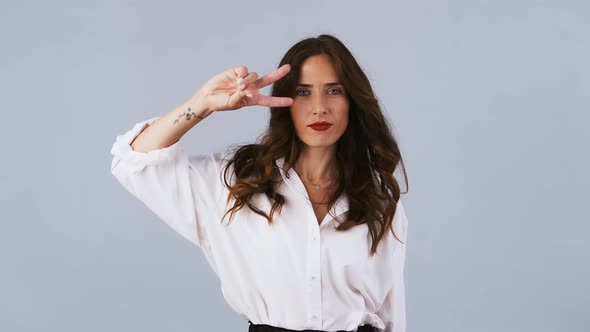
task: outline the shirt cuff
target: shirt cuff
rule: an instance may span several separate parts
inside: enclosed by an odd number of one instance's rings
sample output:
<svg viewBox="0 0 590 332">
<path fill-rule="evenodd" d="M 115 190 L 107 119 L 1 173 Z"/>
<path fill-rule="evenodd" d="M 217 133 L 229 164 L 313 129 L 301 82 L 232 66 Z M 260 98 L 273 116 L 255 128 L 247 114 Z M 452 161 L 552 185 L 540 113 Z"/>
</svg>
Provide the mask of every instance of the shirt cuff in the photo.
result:
<svg viewBox="0 0 590 332">
<path fill-rule="evenodd" d="M 161 164 L 175 159 L 176 155 L 183 149 L 180 145 L 180 140 L 173 144 L 167 147 L 146 152 L 142 152 L 136 151 L 131 148 L 131 143 L 145 128 L 161 117 L 159 116 L 135 124 L 132 128 L 123 134 L 117 136 L 115 142 L 112 146 L 111 150 L 111 154 L 126 162 L 140 166 L 148 166 Z"/>
</svg>

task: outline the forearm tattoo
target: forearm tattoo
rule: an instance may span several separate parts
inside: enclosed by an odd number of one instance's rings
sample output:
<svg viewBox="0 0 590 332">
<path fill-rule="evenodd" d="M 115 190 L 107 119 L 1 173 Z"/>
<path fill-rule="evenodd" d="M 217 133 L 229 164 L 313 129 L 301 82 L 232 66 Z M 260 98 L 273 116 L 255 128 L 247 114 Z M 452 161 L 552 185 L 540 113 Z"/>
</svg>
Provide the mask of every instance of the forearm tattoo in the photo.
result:
<svg viewBox="0 0 590 332">
<path fill-rule="evenodd" d="M 179 119 L 174 120 L 174 124 L 178 123 L 180 118 L 185 117 L 187 121 L 188 120 L 191 120 L 192 117 L 199 118 L 197 119 L 202 120 L 205 118 L 200 115 L 198 115 L 191 111 L 191 108 L 189 107 L 187 112 L 183 113 L 178 116 Z"/>
</svg>

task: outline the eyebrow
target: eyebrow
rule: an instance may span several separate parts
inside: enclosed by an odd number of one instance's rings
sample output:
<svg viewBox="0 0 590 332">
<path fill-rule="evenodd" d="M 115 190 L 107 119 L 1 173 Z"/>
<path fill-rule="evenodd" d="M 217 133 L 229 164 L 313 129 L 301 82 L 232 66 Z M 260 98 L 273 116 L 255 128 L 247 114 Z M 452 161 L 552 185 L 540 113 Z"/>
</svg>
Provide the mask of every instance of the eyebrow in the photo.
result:
<svg viewBox="0 0 590 332">
<path fill-rule="evenodd" d="M 343 85 L 339 82 L 332 82 L 324 84 L 324 86 L 332 86 Z M 314 84 L 298 83 L 297 82 L 296 86 L 307 87 L 312 87 L 313 85 Z"/>
</svg>

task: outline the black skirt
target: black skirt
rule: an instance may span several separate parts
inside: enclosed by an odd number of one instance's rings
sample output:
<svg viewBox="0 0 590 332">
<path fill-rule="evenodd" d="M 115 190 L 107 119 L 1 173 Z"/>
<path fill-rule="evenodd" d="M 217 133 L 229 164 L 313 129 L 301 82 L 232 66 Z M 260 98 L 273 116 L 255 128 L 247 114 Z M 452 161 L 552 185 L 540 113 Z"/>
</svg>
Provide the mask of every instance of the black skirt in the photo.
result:
<svg viewBox="0 0 590 332">
<path fill-rule="evenodd" d="M 250 321 L 247 321 L 250 323 L 248 332 L 325 332 L 318 330 L 294 330 L 282 328 L 264 324 L 254 324 Z M 378 332 L 378 329 L 368 324 L 358 327 L 358 332 Z M 348 331 L 340 330 L 339 332 L 351 332 L 353 331 Z"/>
</svg>

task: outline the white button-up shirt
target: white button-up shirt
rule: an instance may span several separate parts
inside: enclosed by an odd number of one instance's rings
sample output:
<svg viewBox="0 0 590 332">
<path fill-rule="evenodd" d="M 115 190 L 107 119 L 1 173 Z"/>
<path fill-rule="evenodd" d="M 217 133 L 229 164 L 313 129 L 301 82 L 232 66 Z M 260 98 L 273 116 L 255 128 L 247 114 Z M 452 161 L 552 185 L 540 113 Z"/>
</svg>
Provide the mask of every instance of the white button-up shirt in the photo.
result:
<svg viewBox="0 0 590 332">
<path fill-rule="evenodd" d="M 357 327 L 368 324 L 387 332 L 405 332 L 406 326 L 404 275 L 405 245 L 396 240 L 390 231 L 380 242 L 375 256 L 369 256 L 371 237 L 365 223 L 345 231 L 335 231 L 336 221 L 328 213 L 319 225 L 305 188 L 297 173 L 291 168 L 285 170 L 284 157 L 276 161 L 283 179 L 276 189 L 287 198 L 281 212 L 275 212 L 272 226 L 265 219 L 245 207 L 238 211 L 228 226 L 229 213 L 221 224 L 228 192 L 223 182 L 223 165 L 229 156 L 220 152 L 187 156 L 179 141 L 168 147 L 144 153 L 132 150 L 130 144 L 139 133 L 159 117 L 136 123 L 129 131 L 117 137 L 111 151 L 114 156 L 111 166 L 112 173 L 125 189 L 142 202 L 173 229 L 201 249 L 209 264 L 221 281 L 222 294 L 229 305 L 243 318 L 255 324 L 265 324 L 295 330 L 356 331 Z M 407 237 L 407 218 L 400 199 L 393 222 L 396 234 L 405 242 Z M 334 215 L 344 217 L 348 209 L 348 200 L 344 194 L 331 209 Z M 269 212 L 272 202 L 263 194 L 255 194 L 252 201 L 258 208 Z"/>
</svg>

